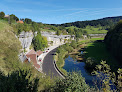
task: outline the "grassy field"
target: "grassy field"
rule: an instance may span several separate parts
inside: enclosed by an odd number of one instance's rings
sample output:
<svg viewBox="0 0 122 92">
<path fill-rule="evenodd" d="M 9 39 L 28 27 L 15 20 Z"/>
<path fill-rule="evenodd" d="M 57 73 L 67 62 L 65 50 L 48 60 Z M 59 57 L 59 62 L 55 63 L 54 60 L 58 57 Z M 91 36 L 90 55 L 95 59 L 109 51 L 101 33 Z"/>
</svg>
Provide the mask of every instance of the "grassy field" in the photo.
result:
<svg viewBox="0 0 122 92">
<path fill-rule="evenodd" d="M 72 29 L 77 28 L 75 29 L 79 29 L 80 28 L 73 26 L 69 26 L 71 27 L 64 27 L 67 29 L 71 28 Z"/>
<path fill-rule="evenodd" d="M 118 67 L 119 69 L 119 65 L 116 60 L 106 48 L 106 47 L 105 43 L 97 42 L 91 42 L 93 43 L 88 43 L 86 48 L 85 51 L 85 58 L 92 57 L 97 61 L 94 61 L 98 64 L 101 63 L 99 62 L 103 60 L 106 61 L 108 65 L 110 65 L 111 68 L 114 72 L 117 71 Z"/>
<path fill-rule="evenodd" d="M 93 26 L 87 26 L 87 27 L 82 30 L 88 31 L 86 32 L 89 34 L 98 34 L 107 33 L 107 30 L 103 30 L 102 27 L 98 27 L 96 28 Z"/>
<path fill-rule="evenodd" d="M 83 43 L 81 44 L 86 43 L 98 40 L 104 40 L 104 38 L 92 38 L 90 39 L 85 39 L 80 41 L 79 44 L 81 43 Z"/>
<path fill-rule="evenodd" d="M 84 28 L 82 28 L 82 30 L 87 31 L 88 34 L 98 34 L 107 33 L 107 30 L 102 29 L 102 27 L 97 27 L 91 26 L 87 26 Z M 66 29 L 70 28 L 73 29 L 75 28 L 78 29 L 80 28 L 73 26 L 69 26 L 71 27 L 66 27 Z"/>
</svg>

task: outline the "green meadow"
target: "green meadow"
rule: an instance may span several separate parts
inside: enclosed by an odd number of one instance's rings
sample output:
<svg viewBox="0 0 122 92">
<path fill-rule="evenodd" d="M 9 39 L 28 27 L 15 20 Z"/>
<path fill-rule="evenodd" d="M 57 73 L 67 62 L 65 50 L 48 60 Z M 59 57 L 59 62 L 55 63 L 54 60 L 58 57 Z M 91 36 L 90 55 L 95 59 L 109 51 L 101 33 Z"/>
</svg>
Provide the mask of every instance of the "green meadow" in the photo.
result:
<svg viewBox="0 0 122 92">
<path fill-rule="evenodd" d="M 99 42 L 90 42 L 92 43 L 88 43 L 85 48 L 85 58 L 88 59 L 86 58 L 91 57 L 95 59 L 94 63 L 99 64 L 100 64 L 100 60 L 101 62 L 102 60 L 107 62 L 108 66 L 109 64 L 112 70 L 113 71 L 117 71 L 118 67 L 119 69 L 119 63 L 118 65 L 117 61 L 113 56 L 106 48 L 106 47 L 105 43 Z"/>
<path fill-rule="evenodd" d="M 100 26 L 101 27 L 88 26 L 85 28 L 81 30 L 87 31 L 88 34 L 100 34 L 107 33 L 107 30 L 105 30 Z"/>
<path fill-rule="evenodd" d="M 81 28 L 82 30 L 87 31 L 88 34 L 100 34 L 107 33 L 107 29 L 106 31 L 102 26 L 94 27 L 96 26 L 86 26 L 85 28 Z M 69 26 L 71 27 L 66 27 L 66 29 L 71 28 L 72 29 L 77 28 L 75 29 L 80 29 L 80 28 L 73 26 Z"/>
</svg>

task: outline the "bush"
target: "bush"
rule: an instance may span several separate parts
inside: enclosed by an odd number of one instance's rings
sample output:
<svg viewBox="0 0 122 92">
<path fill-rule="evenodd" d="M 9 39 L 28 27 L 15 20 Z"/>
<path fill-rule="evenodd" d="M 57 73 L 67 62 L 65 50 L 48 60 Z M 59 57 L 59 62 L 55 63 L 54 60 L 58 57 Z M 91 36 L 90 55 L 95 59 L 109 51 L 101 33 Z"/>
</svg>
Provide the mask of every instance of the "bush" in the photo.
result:
<svg viewBox="0 0 122 92">
<path fill-rule="evenodd" d="M 68 73 L 68 74 L 65 79 L 60 79 L 57 81 L 56 82 L 56 83 L 53 90 L 55 92 L 88 92 L 89 88 L 89 87 L 86 83 L 84 78 L 82 77 L 80 72 L 75 73 L 77 72 L 75 72 L 71 72 L 73 73 Z"/>
</svg>

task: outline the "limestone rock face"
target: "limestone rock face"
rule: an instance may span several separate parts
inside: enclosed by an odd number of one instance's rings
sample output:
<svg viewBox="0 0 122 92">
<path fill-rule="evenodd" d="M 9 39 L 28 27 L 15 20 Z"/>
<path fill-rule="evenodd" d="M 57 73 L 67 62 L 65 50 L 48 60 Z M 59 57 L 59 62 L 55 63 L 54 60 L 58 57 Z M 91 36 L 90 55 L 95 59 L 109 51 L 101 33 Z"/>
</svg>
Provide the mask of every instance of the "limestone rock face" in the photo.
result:
<svg viewBox="0 0 122 92">
<path fill-rule="evenodd" d="M 20 41 L 23 49 L 29 49 L 30 46 L 33 38 L 34 37 L 32 32 L 24 32 L 24 31 L 20 33 L 19 38 Z"/>
</svg>

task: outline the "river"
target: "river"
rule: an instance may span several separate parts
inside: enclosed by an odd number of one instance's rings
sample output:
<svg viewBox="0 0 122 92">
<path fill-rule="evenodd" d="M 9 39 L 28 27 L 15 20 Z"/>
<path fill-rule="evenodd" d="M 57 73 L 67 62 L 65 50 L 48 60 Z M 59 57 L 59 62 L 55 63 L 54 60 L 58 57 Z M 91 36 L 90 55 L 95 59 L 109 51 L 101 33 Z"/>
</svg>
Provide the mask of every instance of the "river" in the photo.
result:
<svg viewBox="0 0 122 92">
<path fill-rule="evenodd" d="M 96 76 L 91 76 L 86 70 L 84 67 L 85 67 L 85 63 L 84 62 L 80 62 L 74 61 L 72 57 L 68 56 L 65 60 L 65 64 L 63 68 L 64 69 L 68 72 L 77 71 L 81 71 L 82 75 L 85 79 L 87 84 L 90 84 L 88 85 L 93 86 L 93 80 L 95 77 Z"/>
</svg>

